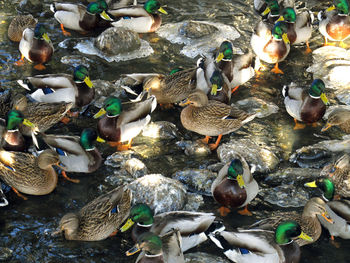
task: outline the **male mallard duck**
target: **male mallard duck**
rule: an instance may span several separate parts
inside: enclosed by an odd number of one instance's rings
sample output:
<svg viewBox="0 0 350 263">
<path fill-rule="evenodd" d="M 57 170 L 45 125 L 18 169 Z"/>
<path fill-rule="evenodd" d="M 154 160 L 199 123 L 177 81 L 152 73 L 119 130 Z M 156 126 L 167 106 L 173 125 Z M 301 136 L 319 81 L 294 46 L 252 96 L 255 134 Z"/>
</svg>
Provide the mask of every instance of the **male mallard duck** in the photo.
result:
<svg viewBox="0 0 350 263">
<path fill-rule="evenodd" d="M 26 96 L 18 94 L 14 99 L 13 104 L 13 108 L 22 112 L 25 118 L 31 122 L 37 127 L 40 132 L 44 132 L 50 128 L 58 122 L 63 119 L 67 112 L 69 111 L 73 104 L 71 103 L 59 102 L 61 103 L 54 103 L 28 102 Z M 31 136 L 32 130 L 27 126 L 20 125 L 20 129 L 21 133 L 27 136 Z"/>
<path fill-rule="evenodd" d="M 109 10 L 109 13 L 114 16 L 115 19 L 120 19 L 117 21 L 112 23 L 113 26 L 118 27 L 124 27 L 130 30 L 134 31 L 138 33 L 142 33 L 155 32 L 160 26 L 162 21 L 161 17 L 157 12 L 157 11 L 164 14 L 168 13 L 161 7 L 160 3 L 156 0 L 149 0 L 143 5 L 134 5 L 120 8 L 112 10 Z"/>
<path fill-rule="evenodd" d="M 278 63 L 282 61 L 286 58 L 289 53 L 290 49 L 290 43 L 287 34 L 288 29 L 286 23 L 282 21 L 277 22 L 271 30 L 269 25 L 262 21 L 255 26 L 253 34 L 251 40 L 251 45 L 254 52 L 259 58 L 265 62 L 272 64 L 275 64 L 275 66 L 271 71 L 277 74 L 284 74 L 278 67 Z"/>
<path fill-rule="evenodd" d="M 181 236 L 178 229 L 173 229 L 164 234 L 159 236 L 151 232 L 147 232 L 142 234 L 138 239 L 136 245 L 127 251 L 125 255 L 130 256 L 140 251 L 142 251 L 138 258 L 137 257 L 136 263 L 144 263 L 148 262 L 157 263 L 183 263 L 185 262 L 183 253 L 181 249 Z"/>
<path fill-rule="evenodd" d="M 130 216 L 128 220 L 121 228 L 121 232 L 124 232 L 136 223 L 132 230 L 132 239 L 136 242 L 140 235 L 149 231 L 157 235 L 162 235 L 174 228 L 180 231 L 182 238 L 182 251 L 184 252 L 207 240 L 207 235 L 214 231 L 219 231 L 223 229 L 223 225 L 215 221 L 215 216 L 211 213 L 180 211 L 174 211 L 162 213 L 157 215 L 153 215 L 153 212 L 149 206 L 145 204 L 135 204 L 130 211 Z"/>
<path fill-rule="evenodd" d="M 241 126 L 255 118 L 255 114 L 251 115 L 241 110 L 234 106 L 230 106 L 215 100 L 208 100 L 207 96 L 202 90 L 198 90 L 189 95 L 189 96 L 181 105 L 183 106 L 188 105 L 182 111 L 180 116 L 182 124 L 186 129 L 207 136 L 202 142 L 208 143 L 210 136 L 219 136 L 215 144 L 209 144 L 210 149 L 213 150 L 217 148 L 223 135 L 233 132 L 240 128 Z"/>
<path fill-rule="evenodd" d="M 102 25 L 106 27 L 111 26 L 107 24 L 113 20 L 110 16 L 106 11 L 108 7 L 105 1 L 100 0 L 95 2 L 91 3 L 86 7 L 80 4 L 61 3 L 57 3 L 51 4 L 50 9 L 54 14 L 55 19 L 59 22 L 61 27 L 62 33 L 66 36 L 72 35 L 63 28 L 66 28 L 77 31 L 83 33 L 89 32 L 94 30 Z"/>
<path fill-rule="evenodd" d="M 317 241 L 321 235 L 322 231 L 322 227 L 318 218 L 322 217 L 329 222 L 332 223 L 332 219 L 327 211 L 327 205 L 325 201 L 318 197 L 315 197 L 308 200 L 304 207 L 302 214 L 295 212 L 280 212 L 270 217 L 261 220 L 244 229 L 257 229 L 272 230 L 276 228 L 282 221 L 287 220 L 292 220 L 297 222 L 300 224 L 302 231 L 312 238 L 312 240 L 306 240 L 300 239 L 296 240 L 297 244 L 300 246 L 308 245 Z"/>
<path fill-rule="evenodd" d="M 328 39 L 332 41 L 340 41 L 340 46 L 346 48 L 347 46 L 342 42 L 350 37 L 350 25 L 349 8 L 349 4 L 347 0 L 334 0 L 334 5 L 325 11 L 318 14 L 319 24 L 319 29 L 320 33 L 324 36 L 325 40 L 325 45 L 327 45 Z"/>
<path fill-rule="evenodd" d="M 259 4 L 257 0 L 254 0 L 254 8 L 262 18 L 263 21 L 271 24 L 271 28 L 272 30 L 273 25 L 278 19 L 280 15 L 280 11 L 282 8 L 279 3 L 282 0 L 276 1 L 278 0 L 259 0 L 260 2 Z"/>
<path fill-rule="evenodd" d="M 298 223 L 294 221 L 283 221 L 276 227 L 274 231 L 258 229 L 240 230 L 233 232 L 222 231 L 222 232 L 209 236 L 218 247 L 222 249 L 224 254 L 233 262 L 248 263 L 248 262 L 261 263 L 265 262 L 274 263 L 290 263 L 288 262 L 299 263 L 301 253 L 299 245 L 294 241 L 300 238 L 311 241 L 313 239 L 305 234 Z"/>
<path fill-rule="evenodd" d="M 247 208 L 248 204 L 253 200 L 258 193 L 259 187 L 257 183 L 253 177 L 250 171 L 248 164 L 243 157 L 239 156 L 239 158 L 232 160 L 231 163 L 225 165 L 219 172 L 217 178 L 213 182 L 211 187 L 211 191 L 214 198 L 217 202 L 225 207 L 220 208 L 221 215 L 224 216 L 230 211 L 229 208 L 245 207 L 245 209 L 237 212 L 243 215 L 252 215 Z"/>
<path fill-rule="evenodd" d="M 61 162 L 64 166 L 66 172 L 91 173 L 95 171 L 100 167 L 102 160 L 101 154 L 98 150 L 94 145 L 94 141 L 99 140 L 95 129 L 87 128 L 82 131 L 81 136 L 57 135 L 53 135 L 41 134 L 41 136 L 47 145 L 58 153 Z"/>
<path fill-rule="evenodd" d="M 20 111 L 14 110 L 10 110 L 6 116 L 6 120 L 4 124 L 4 128 L 2 132 L 2 141 L 1 145 L 4 150 L 11 151 L 18 151 L 22 152 L 26 150 L 28 145 L 27 144 L 23 136 L 19 130 L 20 123 L 21 124 L 23 124 L 29 127 L 34 128 L 34 124 L 33 124 L 29 121 L 23 117 L 23 115 Z"/>
<path fill-rule="evenodd" d="M 321 132 L 323 132 L 333 126 L 339 126 L 339 127 L 342 131 L 346 133 L 350 133 L 350 110 L 338 108 L 338 109 L 333 110 L 328 116 L 328 117 L 327 121 L 325 125 L 322 129 Z"/>
<path fill-rule="evenodd" d="M 300 124 L 296 121 L 304 122 L 309 124 L 314 123 L 318 121 L 322 118 L 326 111 L 326 107 L 329 103 L 327 98 L 324 92 L 325 90 L 325 86 L 324 82 L 320 79 L 315 79 L 308 90 L 303 88 L 299 87 L 293 83 L 288 86 L 284 85 L 282 92 L 283 96 L 285 97 L 284 102 L 286 109 L 289 115 L 293 117 L 296 123 L 294 129 L 301 129 L 305 127 L 305 124 Z"/>
<path fill-rule="evenodd" d="M 115 234 L 119 227 L 128 216 L 130 209 L 132 197 L 132 192 L 123 186 L 116 188 L 109 192 L 98 197 L 87 204 L 77 213 L 69 213 L 63 216 L 59 223 L 59 227 L 58 231 L 52 234 L 57 234 L 63 232 L 66 239 L 68 240 L 95 241 L 103 240 Z"/>
<path fill-rule="evenodd" d="M 22 65 L 25 58 L 31 62 L 40 63 L 33 67 L 38 70 L 45 69 L 44 63 L 48 62 L 51 58 L 54 51 L 53 45 L 49 37 L 43 24 L 38 23 L 34 30 L 31 28 L 26 28 L 23 32 L 22 38 L 19 44 L 19 50 L 21 54 L 21 59 L 15 63 L 18 65 Z"/>
<path fill-rule="evenodd" d="M 95 93 L 92 83 L 90 79 L 88 70 L 84 65 L 79 65 L 74 70 L 73 76 L 66 74 L 53 74 L 37 75 L 32 77 L 28 77 L 23 80 L 16 81 L 24 88 L 31 91 L 30 97 L 37 102 L 45 102 L 49 103 L 58 102 L 72 102 L 74 107 L 78 107 L 80 108 L 89 104 L 94 99 Z"/>
<path fill-rule="evenodd" d="M 16 42 L 20 42 L 21 39 L 23 34 L 23 31 L 27 28 L 35 27 L 38 21 L 30 14 L 26 15 L 19 15 L 14 18 L 11 22 L 8 28 L 8 38 L 12 41 Z"/>
<path fill-rule="evenodd" d="M 7 185 L 11 186 L 18 195 L 25 199 L 28 199 L 17 192 L 33 195 L 45 195 L 51 193 L 56 188 L 58 176 L 53 166 L 57 166 L 61 169 L 65 169 L 60 164 L 58 154 L 52 150 L 48 149 L 44 151 L 37 157 L 29 153 L 15 152 L 0 150 L 0 177 Z"/>
<path fill-rule="evenodd" d="M 272 11 L 270 7 L 269 6 L 270 3 L 275 1 L 273 0 L 254 0 L 254 10 L 259 14 L 263 16 L 267 15 L 268 14 Z M 281 9 L 288 7 L 294 7 L 295 5 L 294 0 L 278 0 L 277 2 Z"/>
<path fill-rule="evenodd" d="M 106 99 L 100 111 L 93 116 L 97 118 L 105 114 L 107 115 L 98 121 L 98 133 L 102 139 L 112 142 L 117 143 L 118 150 L 130 149 L 132 139 L 137 136 L 150 121 L 151 117 L 150 115 L 156 107 L 157 103 L 156 98 L 152 96 L 145 100 L 139 102 L 133 103 L 122 104 L 118 98 L 111 96 Z M 128 141 L 127 145 L 120 145 L 120 143 L 124 142 Z"/>
</svg>

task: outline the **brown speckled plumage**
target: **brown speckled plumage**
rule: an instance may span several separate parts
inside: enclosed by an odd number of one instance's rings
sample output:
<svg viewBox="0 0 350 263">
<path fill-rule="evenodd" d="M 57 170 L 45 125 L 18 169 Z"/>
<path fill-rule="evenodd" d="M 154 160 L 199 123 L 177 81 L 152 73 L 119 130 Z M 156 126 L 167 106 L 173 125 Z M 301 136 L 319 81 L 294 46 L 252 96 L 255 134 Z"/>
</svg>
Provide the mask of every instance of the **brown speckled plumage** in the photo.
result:
<svg viewBox="0 0 350 263">
<path fill-rule="evenodd" d="M 10 40 L 16 42 L 20 42 L 24 30 L 29 27 L 35 27 L 37 20 L 30 14 L 26 15 L 19 15 L 15 17 L 14 18 L 11 22 L 8 28 L 8 36 Z"/>
</svg>

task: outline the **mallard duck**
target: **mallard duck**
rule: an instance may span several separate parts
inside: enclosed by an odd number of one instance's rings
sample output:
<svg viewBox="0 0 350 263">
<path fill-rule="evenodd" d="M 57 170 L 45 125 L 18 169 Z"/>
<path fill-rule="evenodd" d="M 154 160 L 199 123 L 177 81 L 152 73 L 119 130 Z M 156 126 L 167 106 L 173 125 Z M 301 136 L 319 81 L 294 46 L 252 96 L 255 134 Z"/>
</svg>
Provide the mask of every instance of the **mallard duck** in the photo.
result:
<svg viewBox="0 0 350 263">
<path fill-rule="evenodd" d="M 323 132 L 327 130 L 331 127 L 334 126 L 338 126 L 342 131 L 346 133 L 350 133 L 350 110 L 338 108 L 338 109 L 333 110 L 328 116 L 327 122 L 321 130 L 321 132 Z"/>
<path fill-rule="evenodd" d="M 12 41 L 16 42 L 20 42 L 24 30 L 27 28 L 35 27 L 38 21 L 38 20 L 34 18 L 31 14 L 27 14 L 29 15 L 19 15 L 15 17 L 14 18 L 11 22 L 8 28 L 8 38 Z"/>
<path fill-rule="evenodd" d="M 197 90 L 188 96 L 188 97 L 185 101 L 181 103 L 181 106 L 186 106 L 182 111 L 180 117 L 182 125 L 188 130 L 207 136 L 202 142 L 208 143 L 210 136 L 219 136 L 215 144 L 209 144 L 210 149 L 213 150 L 217 148 L 223 135 L 233 132 L 240 128 L 241 126 L 255 118 L 255 114 L 249 114 L 241 110 L 234 106 L 230 106 L 215 100 L 208 100 L 207 96 L 202 90 Z"/>
<path fill-rule="evenodd" d="M 295 125 L 294 129 L 301 129 L 305 127 L 305 124 L 299 124 L 297 121 L 303 122 L 309 124 L 315 123 L 321 119 L 325 113 L 326 107 L 329 103 L 327 98 L 324 92 L 325 90 L 325 86 L 324 82 L 320 79 L 315 79 L 308 90 L 297 86 L 296 84 L 292 83 L 288 87 L 286 84 L 283 88 L 282 93 L 284 97 L 284 103 L 287 111 L 289 115 L 293 117 L 295 121 Z"/>
<path fill-rule="evenodd" d="M 149 0 L 143 5 L 134 5 L 111 10 L 109 10 L 109 13 L 114 16 L 115 19 L 120 19 L 117 21 L 112 23 L 113 26 L 118 27 L 124 27 L 130 30 L 134 31 L 138 33 L 144 33 L 155 32 L 160 26 L 162 21 L 161 17 L 157 12 L 157 11 L 164 14 L 168 13 L 161 7 L 160 3 L 156 0 Z"/>
<path fill-rule="evenodd" d="M 274 0 L 254 0 L 254 10 L 259 14 L 263 16 L 267 15 L 268 14 L 272 11 L 269 5 L 272 2 L 274 2 Z M 281 9 L 288 7 L 294 7 L 295 5 L 294 0 L 278 0 L 277 2 Z"/>
<path fill-rule="evenodd" d="M 225 165 L 219 172 L 217 178 L 213 182 L 211 187 L 211 191 L 214 198 L 218 203 L 224 206 L 220 211 L 222 216 L 225 216 L 230 211 L 229 208 L 245 207 L 245 209 L 237 212 L 243 215 L 252 215 L 247 208 L 248 204 L 253 200 L 258 193 L 259 187 L 257 183 L 253 177 L 250 171 L 248 164 L 243 157 L 239 156 L 238 158 L 232 160 L 231 163 Z"/>
<path fill-rule="evenodd" d="M 53 55 L 54 49 L 53 45 L 49 37 L 43 24 L 38 23 L 35 28 L 36 29 L 30 28 L 26 28 L 23 33 L 21 40 L 19 44 L 19 50 L 21 54 L 21 59 L 15 63 L 18 65 L 23 65 L 25 57 L 30 62 L 38 63 L 34 68 L 38 70 L 42 70 L 46 68 L 43 64 L 49 61 Z"/>
<path fill-rule="evenodd" d="M 299 245 L 294 241 L 300 238 L 311 241 L 313 239 L 305 234 L 298 223 L 294 221 L 283 221 L 278 225 L 274 231 L 257 229 L 241 230 L 233 232 L 223 231 L 214 235 L 210 235 L 211 240 L 220 248 L 222 249 L 224 254 L 233 262 L 246 263 L 254 262 L 255 263 L 265 262 L 274 263 L 286 263 L 290 262 L 297 263 L 299 262 L 301 253 Z"/>
<path fill-rule="evenodd" d="M 86 128 L 81 132 L 81 136 L 57 135 L 51 135 L 40 133 L 41 136 L 46 144 L 52 149 L 56 151 L 59 155 L 60 161 L 64 166 L 66 172 L 91 173 L 95 171 L 100 167 L 102 160 L 101 154 L 98 150 L 94 145 L 94 141 L 98 140 L 97 134 L 95 130 L 90 128 Z"/>
<path fill-rule="evenodd" d="M 156 107 L 157 103 L 156 98 L 152 96 L 142 101 L 134 103 L 122 104 L 118 98 L 111 96 L 104 101 L 103 107 L 98 113 L 94 115 L 94 118 L 98 118 L 105 114 L 107 115 L 98 121 L 98 132 L 101 138 L 107 141 L 117 143 L 118 150 L 130 149 L 132 139 L 137 136 L 150 121 L 151 117 L 150 115 Z M 128 141 L 127 145 L 120 145 L 120 143 L 124 142 Z"/>
<path fill-rule="evenodd" d="M 277 1 L 278 0 L 254 0 L 254 9 L 262 18 L 264 22 L 267 22 L 273 24 L 277 21 L 280 15 L 280 11 L 283 7 L 278 3 L 282 2 L 281 0 Z M 272 29 L 273 25 L 271 28 Z"/>
<path fill-rule="evenodd" d="M 312 32 L 312 25 L 314 17 L 312 12 L 308 11 L 305 11 L 297 15 L 293 7 L 288 7 L 282 10 L 282 15 L 279 19 L 286 22 L 288 29 L 287 35 L 291 45 L 295 44 L 306 43 L 307 47 L 306 54 L 313 51 L 310 49 L 308 40 L 311 38 Z"/>
<path fill-rule="evenodd" d="M 172 229 L 163 235 L 159 236 L 151 232 L 147 232 L 142 234 L 138 239 L 136 245 L 127 251 L 125 255 L 130 256 L 140 251 L 142 251 L 141 253 L 135 262 L 138 263 L 144 263 L 148 262 L 157 263 L 185 263 L 183 252 L 181 250 L 181 236 L 178 229 Z"/>
<path fill-rule="evenodd" d="M 28 146 L 23 136 L 19 130 L 19 129 L 20 124 L 22 124 L 32 128 L 34 128 L 34 124 L 33 124 L 28 120 L 24 118 L 22 113 L 20 111 L 14 110 L 10 110 L 7 115 L 4 123 L 2 123 L 3 127 L 2 136 L 2 141 L 1 145 L 4 150 L 11 151 L 17 151 L 24 152 L 27 148 Z"/>
<path fill-rule="evenodd" d="M 153 215 L 153 212 L 149 206 L 145 204 L 135 204 L 130 211 L 130 216 L 128 220 L 121 228 L 121 232 L 127 231 L 130 227 L 136 223 L 132 230 L 132 239 L 136 242 L 141 234 L 149 231 L 157 235 L 162 235 L 174 228 L 180 231 L 182 238 L 182 251 L 184 252 L 207 240 L 207 235 L 214 231 L 222 231 L 224 226 L 215 220 L 215 216 L 211 213 L 180 211 L 165 212 L 157 215 Z"/>
<path fill-rule="evenodd" d="M 94 98 L 95 94 L 95 90 L 89 76 L 88 70 L 84 65 L 79 65 L 74 70 L 73 76 L 61 73 L 59 74 L 55 74 L 37 75 L 32 77 L 28 77 L 22 80 L 16 81 L 24 88 L 31 91 L 30 98 L 38 102 L 45 102 L 49 103 L 56 102 L 72 102 L 74 107 L 80 108 L 89 104 Z"/>
<path fill-rule="evenodd" d="M 58 176 L 53 166 L 57 166 L 61 169 L 65 169 L 60 164 L 59 155 L 49 148 L 41 153 L 38 157 L 28 153 L 16 152 L 0 150 L 0 177 L 7 185 L 11 186 L 18 195 L 25 199 L 28 199 L 17 192 L 33 195 L 45 195 L 51 193 L 56 187 L 58 179 Z"/>
<path fill-rule="evenodd" d="M 101 0 L 91 3 L 86 7 L 80 4 L 60 3 L 55 3 L 50 5 L 50 9 L 54 14 L 55 19 L 59 22 L 62 32 L 66 36 L 72 35 L 63 28 L 66 28 L 77 31 L 81 33 L 85 33 L 94 30 L 99 27 L 106 27 L 110 26 L 110 22 L 113 21 L 109 14 L 106 11 L 108 7 L 105 1 Z"/>
<path fill-rule="evenodd" d="M 79 212 L 73 213 L 69 213 L 63 216 L 59 223 L 58 231 L 54 232 L 54 235 L 62 232 L 67 240 L 94 241 L 104 240 L 110 236 L 115 234 L 119 227 L 128 216 L 130 209 L 132 197 L 132 192 L 127 187 L 122 186 L 117 188 L 116 188 L 111 191 L 96 198 L 83 207 Z"/>
<path fill-rule="evenodd" d="M 25 118 L 31 122 L 37 127 L 40 132 L 44 132 L 50 128 L 58 122 L 63 119 L 66 114 L 71 108 L 73 104 L 71 103 L 59 102 L 61 103 L 50 103 L 32 102 L 28 102 L 26 96 L 19 94 L 14 99 L 13 104 L 13 108 L 22 112 Z M 22 134 L 27 136 L 31 136 L 32 130 L 28 126 L 20 125 L 20 130 Z"/>
<path fill-rule="evenodd" d="M 262 21 L 255 26 L 253 34 L 251 38 L 251 45 L 254 52 L 259 58 L 265 62 L 272 64 L 275 64 L 275 66 L 271 71 L 277 74 L 284 74 L 278 67 L 278 63 L 284 60 L 288 56 L 290 49 L 290 42 L 288 38 L 287 33 L 288 28 L 285 22 L 279 21 L 273 26 L 272 30 L 269 28 L 271 27 Z"/>
<path fill-rule="evenodd" d="M 275 215 L 269 217 L 261 220 L 253 224 L 248 227 L 244 227 L 244 229 L 255 229 L 272 230 L 276 228 L 279 224 L 285 220 L 292 220 L 297 222 L 300 224 L 302 231 L 312 238 L 312 240 L 307 240 L 299 239 L 295 242 L 300 246 L 308 245 L 317 241 L 321 235 L 322 229 L 319 219 L 321 217 L 331 223 L 333 221 L 329 214 L 327 210 L 327 206 L 326 202 L 322 199 L 318 197 L 314 197 L 310 199 L 305 205 L 302 213 L 292 212 L 280 212 Z"/>
<path fill-rule="evenodd" d="M 350 24 L 349 9 L 349 5 L 347 0 L 334 0 L 334 5 L 323 12 L 319 12 L 318 16 L 319 22 L 319 29 L 320 33 L 324 36 L 325 40 L 325 45 L 329 44 L 328 39 L 332 41 L 340 41 L 340 46 L 346 48 L 347 46 L 342 42 L 350 37 Z"/>
</svg>

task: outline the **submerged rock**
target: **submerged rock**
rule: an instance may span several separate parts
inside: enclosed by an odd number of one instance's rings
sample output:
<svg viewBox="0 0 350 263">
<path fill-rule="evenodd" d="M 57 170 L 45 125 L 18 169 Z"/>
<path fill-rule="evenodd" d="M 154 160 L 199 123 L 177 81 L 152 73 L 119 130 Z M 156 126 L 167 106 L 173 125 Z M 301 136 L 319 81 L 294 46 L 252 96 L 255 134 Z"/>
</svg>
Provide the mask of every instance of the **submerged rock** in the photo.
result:
<svg viewBox="0 0 350 263">
<path fill-rule="evenodd" d="M 201 206 L 205 204 L 204 203 L 203 196 L 199 194 L 191 193 L 187 193 L 187 202 L 185 206 L 184 205 L 183 210 L 188 211 L 198 211 Z"/>
<path fill-rule="evenodd" d="M 104 163 L 105 165 L 110 166 L 114 168 L 119 168 L 123 167 L 128 160 L 132 158 L 133 151 L 123 151 L 121 152 L 116 152 L 111 155 L 107 157 Z"/>
<path fill-rule="evenodd" d="M 231 262 L 230 260 L 214 255 L 208 254 L 204 252 L 197 252 L 195 253 L 187 253 L 183 256 L 185 256 L 185 262 L 188 263 L 214 263 L 212 262 L 219 263 L 227 263 Z"/>
<path fill-rule="evenodd" d="M 107 81 L 99 79 L 98 79 L 92 81 L 95 88 L 95 99 L 94 104 L 97 108 L 101 108 L 106 97 L 111 96 L 115 96 L 121 98 L 122 98 L 125 93 L 123 87 L 122 89 L 118 82 Z"/>
<path fill-rule="evenodd" d="M 186 200 L 186 190 L 184 186 L 179 181 L 169 178 L 165 177 L 160 174 L 150 174 L 142 177 L 134 181 L 128 185 L 128 188 L 131 189 L 133 196 L 133 203 L 146 203 L 151 207 L 155 214 L 171 211 L 180 210 L 184 207 Z"/>
<path fill-rule="evenodd" d="M 211 154 L 211 151 L 208 145 L 199 141 L 183 141 L 183 140 L 176 143 L 177 146 L 184 150 L 184 153 L 189 156 L 195 155 L 196 156 L 206 156 Z"/>
<path fill-rule="evenodd" d="M 7 206 L 8 204 L 8 200 L 7 200 L 5 195 L 2 189 L 2 185 L 0 182 L 0 207 Z"/>
<path fill-rule="evenodd" d="M 5 247 L 0 247 L 0 261 L 9 262 L 8 260 L 12 257 L 13 253 L 14 252 L 10 249 Z"/>
<path fill-rule="evenodd" d="M 88 67 L 89 67 L 90 64 L 93 64 L 93 60 L 90 59 L 86 57 L 78 55 L 66 55 L 61 58 L 61 63 L 70 65 L 74 67 L 76 67 L 80 65 L 84 65 Z"/>
<path fill-rule="evenodd" d="M 288 184 L 294 183 L 298 181 L 301 183 L 307 180 L 314 180 L 318 177 L 320 173 L 319 169 L 303 168 L 293 168 L 289 167 L 289 168 L 279 170 L 273 173 L 268 174 L 264 181 L 266 183 L 269 185 L 273 185 Z"/>
<path fill-rule="evenodd" d="M 178 130 L 175 124 L 172 123 L 167 121 L 158 121 L 156 122 L 151 122 L 144 128 L 142 132 L 142 136 L 154 138 L 165 139 L 170 139 L 179 138 Z"/>
<path fill-rule="evenodd" d="M 43 1 L 37 0 L 23 0 L 19 3 L 18 7 L 18 11 L 19 10 L 23 12 L 29 12 L 33 13 L 36 12 L 40 12 L 44 9 L 43 6 Z"/>
<path fill-rule="evenodd" d="M 145 164 L 140 160 L 136 158 L 130 158 L 132 159 L 128 159 L 125 163 L 125 168 L 133 178 L 138 178 L 144 176 L 146 173 L 147 175 L 147 168 Z"/>
<path fill-rule="evenodd" d="M 189 38 L 198 38 L 212 34 L 218 31 L 218 28 L 213 25 L 197 21 L 186 21 L 180 26 L 178 30 L 180 35 L 183 35 Z"/>
<path fill-rule="evenodd" d="M 278 112 L 279 108 L 278 106 L 271 102 L 267 102 L 259 98 L 253 97 L 249 97 L 249 98 L 241 100 L 236 102 L 236 105 L 241 109 L 251 114 L 256 113 L 256 117 L 259 118 L 263 118 Z"/>
</svg>

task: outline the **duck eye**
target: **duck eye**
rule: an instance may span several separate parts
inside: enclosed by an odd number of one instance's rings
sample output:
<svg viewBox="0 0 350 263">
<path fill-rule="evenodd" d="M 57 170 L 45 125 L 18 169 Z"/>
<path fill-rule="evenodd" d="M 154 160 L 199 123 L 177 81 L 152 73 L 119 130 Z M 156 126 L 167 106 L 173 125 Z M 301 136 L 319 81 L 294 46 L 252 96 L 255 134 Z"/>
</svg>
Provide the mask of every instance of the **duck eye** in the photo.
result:
<svg viewBox="0 0 350 263">
<path fill-rule="evenodd" d="M 334 173 L 336 171 L 336 167 L 334 166 L 333 166 L 330 171 L 332 173 Z"/>
</svg>

